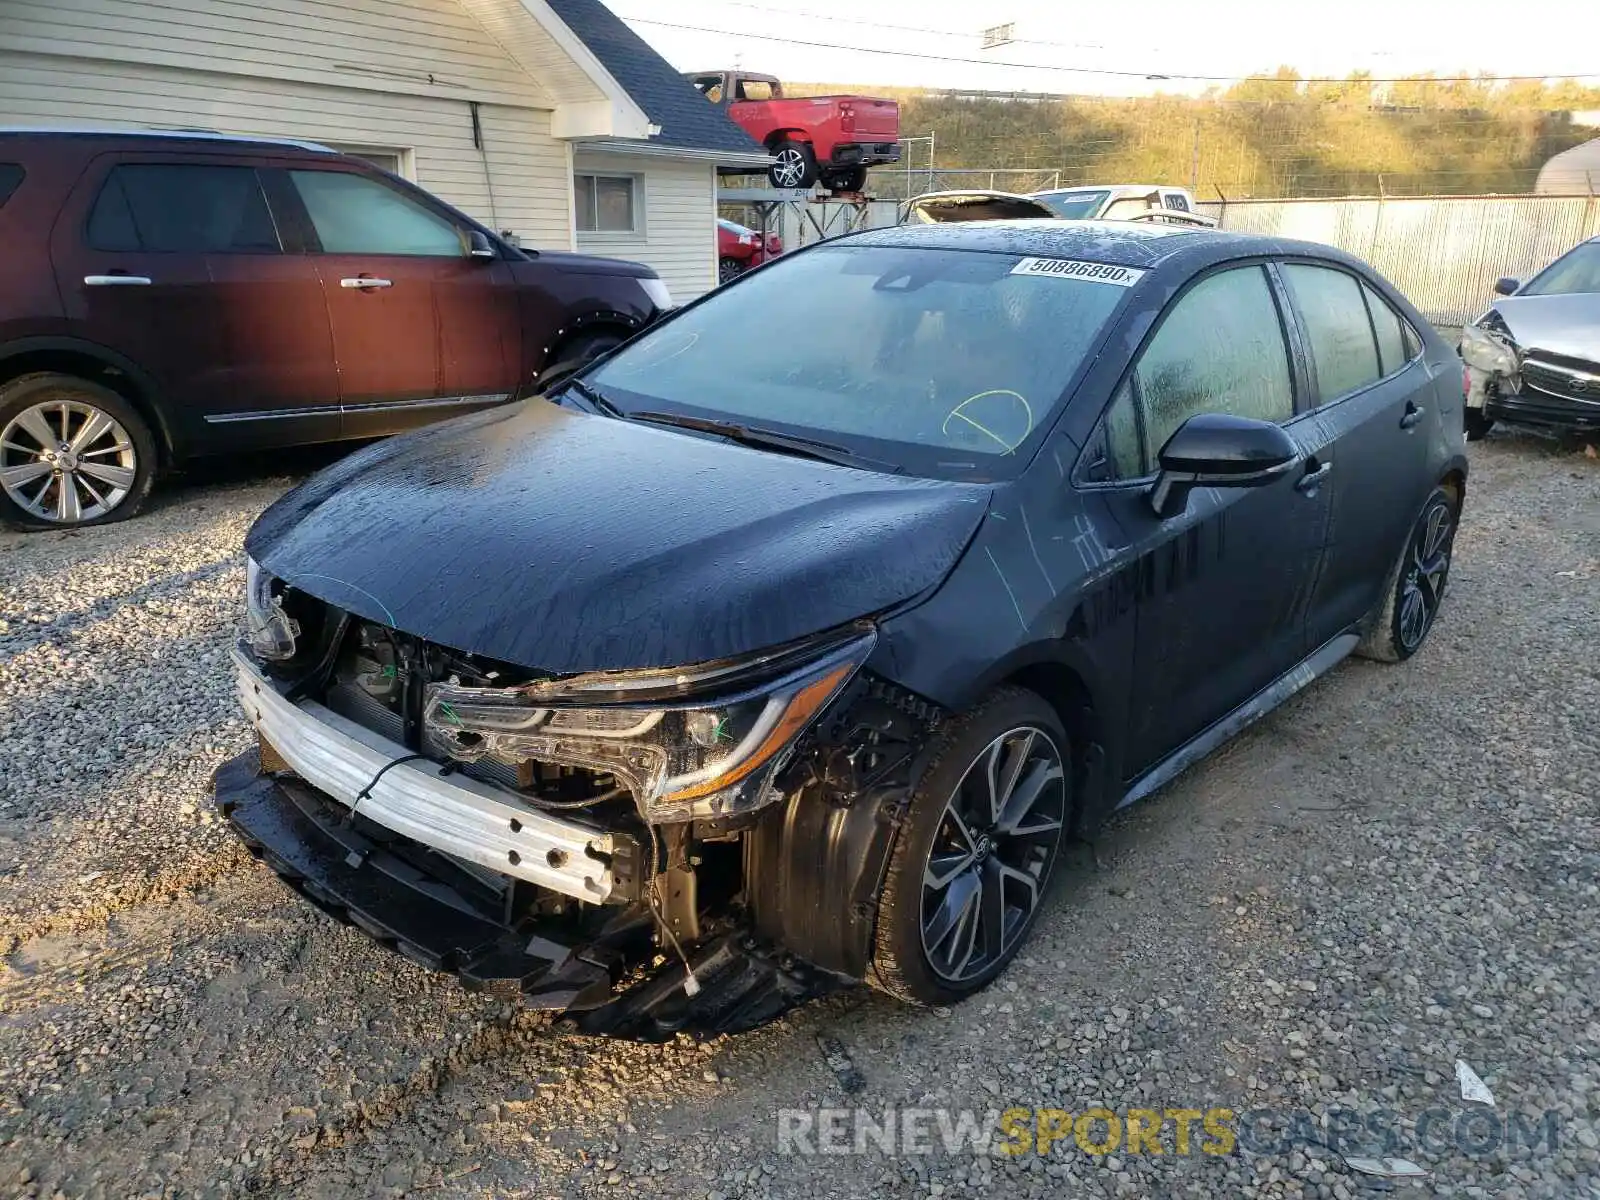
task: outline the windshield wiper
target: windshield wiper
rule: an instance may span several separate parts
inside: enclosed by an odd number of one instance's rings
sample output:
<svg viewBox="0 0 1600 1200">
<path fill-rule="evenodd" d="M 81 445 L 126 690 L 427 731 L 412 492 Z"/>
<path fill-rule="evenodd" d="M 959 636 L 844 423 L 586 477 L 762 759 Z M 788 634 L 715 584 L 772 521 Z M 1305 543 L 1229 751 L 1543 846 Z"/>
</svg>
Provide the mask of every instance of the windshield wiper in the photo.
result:
<svg viewBox="0 0 1600 1200">
<path fill-rule="evenodd" d="M 577 392 L 581 396 L 600 414 L 617 419 L 627 419 L 627 414 L 599 391 L 581 380 L 574 378 L 568 380 L 563 386 Z"/>
<path fill-rule="evenodd" d="M 628 419 L 682 428 L 724 437 L 732 441 L 755 448 L 773 450 L 841 465 L 887 473 L 901 474 L 902 468 L 898 465 L 860 455 L 841 446 L 817 439 L 749 426 L 733 422 L 646 410 L 626 413 Z"/>
</svg>

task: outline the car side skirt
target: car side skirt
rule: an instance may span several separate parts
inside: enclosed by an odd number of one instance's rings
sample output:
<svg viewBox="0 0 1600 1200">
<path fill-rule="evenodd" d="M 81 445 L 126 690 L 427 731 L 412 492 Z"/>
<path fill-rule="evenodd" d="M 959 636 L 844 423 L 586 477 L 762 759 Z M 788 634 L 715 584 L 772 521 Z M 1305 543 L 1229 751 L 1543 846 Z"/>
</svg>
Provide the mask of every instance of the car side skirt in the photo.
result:
<svg viewBox="0 0 1600 1200">
<path fill-rule="evenodd" d="M 1145 798 L 1253 723 L 1272 711 L 1351 654 L 1361 640 L 1358 633 L 1348 632 L 1334 637 L 1244 703 L 1193 738 L 1136 780 L 1126 791 L 1115 810 L 1121 810 Z"/>
</svg>

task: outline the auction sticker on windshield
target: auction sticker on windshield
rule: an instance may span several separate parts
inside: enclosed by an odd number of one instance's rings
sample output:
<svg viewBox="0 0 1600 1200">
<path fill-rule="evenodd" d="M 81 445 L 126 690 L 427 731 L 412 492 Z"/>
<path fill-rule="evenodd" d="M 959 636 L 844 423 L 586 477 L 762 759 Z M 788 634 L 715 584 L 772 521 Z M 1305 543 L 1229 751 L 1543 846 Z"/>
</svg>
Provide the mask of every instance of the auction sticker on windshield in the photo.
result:
<svg viewBox="0 0 1600 1200">
<path fill-rule="evenodd" d="M 1126 287 L 1136 284 L 1145 273 L 1141 270 L 1120 266 L 1082 261 L 1034 257 L 1025 257 L 1012 269 L 1011 274 L 1043 276 L 1101 282 Z"/>
</svg>

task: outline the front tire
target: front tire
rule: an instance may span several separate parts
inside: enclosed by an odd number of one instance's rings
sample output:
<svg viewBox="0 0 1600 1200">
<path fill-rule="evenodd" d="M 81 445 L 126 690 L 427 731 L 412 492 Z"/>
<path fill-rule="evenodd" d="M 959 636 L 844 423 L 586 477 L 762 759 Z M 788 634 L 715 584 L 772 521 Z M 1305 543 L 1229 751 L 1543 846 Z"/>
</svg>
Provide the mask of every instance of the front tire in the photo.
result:
<svg viewBox="0 0 1600 1200">
<path fill-rule="evenodd" d="M 878 910 L 871 983 L 901 1000 L 928 1005 L 949 1004 L 982 989 L 1005 969 L 1025 940 L 1041 906 L 1070 814 L 1070 759 L 1065 731 L 1051 706 L 1033 692 L 1005 686 L 941 730 L 930 764 L 914 788 L 893 849 Z"/>
<path fill-rule="evenodd" d="M 783 140 L 774 151 L 775 162 L 769 167 L 769 181 L 777 188 L 812 188 L 818 180 L 818 166 L 814 151 L 810 144 L 793 140 Z"/>
<path fill-rule="evenodd" d="M 156 474 L 157 450 L 150 428 L 139 412 L 121 396 L 100 384 L 65 374 L 45 372 L 21 376 L 0 388 L 0 520 L 19 528 L 31 530 L 75 528 L 121 521 L 134 515 L 147 498 Z"/>
<path fill-rule="evenodd" d="M 625 337 L 616 333 L 596 333 L 575 340 L 558 351 L 557 360 L 548 365 L 540 372 L 535 381 L 535 391 L 539 394 L 545 394 L 558 388 L 596 358 L 621 344 Z"/>
<path fill-rule="evenodd" d="M 1434 488 L 1385 583 L 1384 598 L 1355 653 L 1375 661 L 1399 662 L 1409 658 L 1420 648 L 1434 624 L 1446 590 L 1459 514 L 1458 503 L 1444 487 Z"/>
<path fill-rule="evenodd" d="M 1467 407 L 1464 412 L 1465 439 L 1470 442 L 1482 440 L 1495 425 L 1495 419 L 1486 415 L 1483 410 L 1471 407 Z"/>
</svg>

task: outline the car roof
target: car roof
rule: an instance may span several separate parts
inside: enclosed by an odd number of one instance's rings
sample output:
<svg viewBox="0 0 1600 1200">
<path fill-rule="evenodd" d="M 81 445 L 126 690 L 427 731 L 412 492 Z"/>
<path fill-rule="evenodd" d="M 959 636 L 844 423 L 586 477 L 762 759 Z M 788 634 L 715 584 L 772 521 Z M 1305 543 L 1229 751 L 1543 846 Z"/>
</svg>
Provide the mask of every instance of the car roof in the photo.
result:
<svg viewBox="0 0 1600 1200">
<path fill-rule="evenodd" d="M 1220 241 L 1239 246 L 1239 254 L 1249 254 L 1254 243 L 1281 244 L 1275 240 L 1194 228 L 1113 221 L 1023 220 L 958 222 L 873 229 L 849 236 L 852 244 L 970 250 L 1049 257 L 1077 258 L 1123 266 L 1146 267 L 1168 257 L 1190 242 L 1203 242 L 1214 245 Z"/>
<path fill-rule="evenodd" d="M 1177 185 L 1117 183 L 1119 184 L 1101 184 L 1079 185 L 1071 187 L 1046 189 L 1030 193 L 1034 197 L 1053 195 L 1094 192 L 1108 192 L 1119 195 L 1126 193 L 1146 194 L 1153 191 L 1185 191 Z"/>
<path fill-rule="evenodd" d="M 336 155 L 340 152 L 322 144 L 302 140 L 226 134 L 207 130 L 170 130 L 104 127 L 46 127 L 0 126 L 0 136 L 59 138 L 85 138 L 99 140 L 148 140 L 203 142 L 278 148 L 292 148 L 321 154 Z"/>
</svg>

